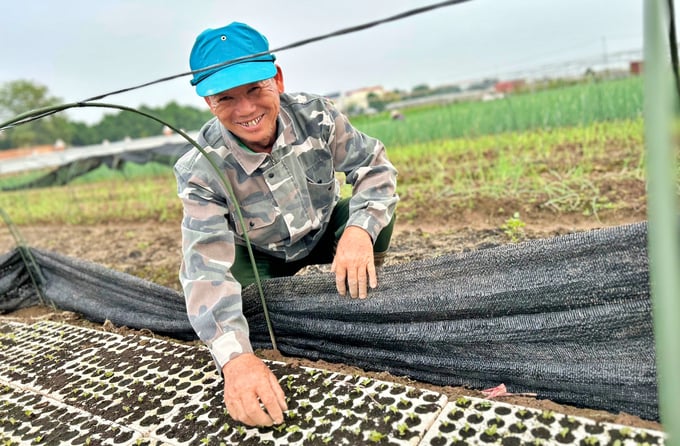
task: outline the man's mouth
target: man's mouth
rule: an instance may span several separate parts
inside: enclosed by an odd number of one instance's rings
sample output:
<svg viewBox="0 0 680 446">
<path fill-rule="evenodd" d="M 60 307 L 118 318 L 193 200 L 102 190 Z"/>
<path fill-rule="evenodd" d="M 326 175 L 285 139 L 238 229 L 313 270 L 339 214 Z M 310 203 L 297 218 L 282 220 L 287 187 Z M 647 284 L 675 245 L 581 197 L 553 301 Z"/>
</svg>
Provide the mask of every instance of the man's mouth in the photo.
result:
<svg viewBox="0 0 680 446">
<path fill-rule="evenodd" d="M 264 115 L 261 115 L 249 121 L 239 122 L 237 124 L 243 127 L 250 128 L 248 127 L 253 127 L 257 125 L 263 119 Z"/>
</svg>

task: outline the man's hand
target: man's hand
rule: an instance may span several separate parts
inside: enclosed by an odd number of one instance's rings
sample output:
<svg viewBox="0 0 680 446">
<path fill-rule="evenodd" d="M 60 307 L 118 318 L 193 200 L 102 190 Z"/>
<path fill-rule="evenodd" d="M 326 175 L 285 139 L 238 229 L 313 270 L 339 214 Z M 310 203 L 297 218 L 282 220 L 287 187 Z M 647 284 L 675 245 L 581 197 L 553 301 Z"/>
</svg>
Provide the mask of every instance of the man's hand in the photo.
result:
<svg viewBox="0 0 680 446">
<path fill-rule="evenodd" d="M 336 286 L 339 293 L 344 296 L 348 288 L 352 298 L 366 298 L 368 293 L 368 286 L 374 289 L 377 285 L 377 276 L 374 262 L 372 241 L 370 236 L 364 229 L 354 226 L 348 226 L 337 244 L 336 253 L 330 270 L 336 274 Z"/>
<path fill-rule="evenodd" d="M 224 389 L 224 399 L 227 410 L 232 418 L 250 426 L 269 426 L 283 423 L 283 411 L 287 409 L 284 393 L 275 376 L 262 360 L 251 353 L 245 353 L 227 362 L 222 368 L 225 382 Z M 264 405 L 265 412 L 260 404 Z"/>
</svg>

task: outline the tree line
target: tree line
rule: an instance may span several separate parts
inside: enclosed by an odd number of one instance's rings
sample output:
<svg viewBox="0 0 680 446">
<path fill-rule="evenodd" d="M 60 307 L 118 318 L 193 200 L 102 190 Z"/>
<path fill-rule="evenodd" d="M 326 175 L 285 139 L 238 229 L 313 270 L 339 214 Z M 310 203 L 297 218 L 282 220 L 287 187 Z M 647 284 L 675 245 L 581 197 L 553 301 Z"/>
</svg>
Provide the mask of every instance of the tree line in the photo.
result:
<svg viewBox="0 0 680 446">
<path fill-rule="evenodd" d="M 115 111 L 104 115 L 100 121 L 91 125 L 83 122 L 72 121 L 64 113 L 57 113 L 24 125 L 0 132 L 0 150 L 55 143 L 61 141 L 68 146 L 80 146 L 98 144 L 105 140 L 111 141 L 160 135 L 163 130 L 162 125 L 155 121 L 136 114 L 122 111 Z M 6 122 L 26 112 L 63 103 L 61 99 L 50 94 L 47 87 L 28 80 L 16 80 L 0 85 L 0 122 Z M 173 125 L 186 130 L 197 130 L 212 116 L 208 109 L 203 110 L 171 101 L 162 107 L 139 106 L 139 110 L 157 117 Z"/>
</svg>

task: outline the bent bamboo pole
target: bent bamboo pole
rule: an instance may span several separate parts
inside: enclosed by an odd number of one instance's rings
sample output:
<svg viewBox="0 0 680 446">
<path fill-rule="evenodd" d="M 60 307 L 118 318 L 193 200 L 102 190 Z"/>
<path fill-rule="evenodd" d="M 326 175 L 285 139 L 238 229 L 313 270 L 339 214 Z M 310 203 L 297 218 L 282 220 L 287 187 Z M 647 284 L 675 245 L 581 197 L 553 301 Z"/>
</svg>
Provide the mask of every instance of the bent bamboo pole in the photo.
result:
<svg viewBox="0 0 680 446">
<path fill-rule="evenodd" d="M 678 293 L 679 262 L 678 211 L 675 152 L 672 142 L 673 107 L 677 96 L 672 87 L 671 67 L 668 61 L 668 33 L 669 13 L 666 2 L 661 0 L 644 0 L 644 115 L 647 158 L 648 212 L 648 248 L 650 259 L 650 275 L 655 333 L 660 419 L 668 436 L 666 444 L 670 446 L 680 446 L 680 381 L 677 374 L 680 369 L 680 299 Z"/>
</svg>

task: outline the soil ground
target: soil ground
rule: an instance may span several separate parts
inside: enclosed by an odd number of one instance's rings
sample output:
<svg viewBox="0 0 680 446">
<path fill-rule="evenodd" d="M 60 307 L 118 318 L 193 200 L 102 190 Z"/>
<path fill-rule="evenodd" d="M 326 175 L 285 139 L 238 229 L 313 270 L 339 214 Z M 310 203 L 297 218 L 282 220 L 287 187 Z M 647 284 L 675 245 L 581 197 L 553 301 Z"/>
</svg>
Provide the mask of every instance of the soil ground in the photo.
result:
<svg viewBox="0 0 680 446">
<path fill-rule="evenodd" d="M 51 250 L 69 256 L 89 260 L 120 271 L 135 275 L 178 290 L 177 274 L 181 250 L 178 223 L 141 222 L 137 223 L 117 223 L 89 226 L 30 226 L 17 228 L 29 246 Z M 445 222 L 423 222 L 417 225 L 397 223 L 386 265 L 404 262 L 451 253 L 509 243 L 511 238 L 501 229 L 506 217 L 479 212 L 456 216 Z M 646 218 L 644 208 L 600 215 L 598 220 L 591 216 L 536 213 L 527 213 L 521 220 L 526 223 L 520 238 L 547 238 L 563 234 L 641 221 Z M 631 426 L 662 430 L 661 424 L 623 413 L 617 414 L 562 405 L 546 400 L 541 400 L 525 395 L 498 397 L 500 401 Z M 288 357 L 284 358 L 272 351 L 258 351 L 259 355 L 267 359 L 293 361 L 300 364 L 349 373 L 360 373 L 395 382 L 405 383 L 442 392 L 454 398 L 461 395 L 482 396 L 479 391 L 455 387 L 440 387 L 382 373 L 363 372 L 348 366 Z M 0 318 L 29 322 L 41 319 L 52 319 L 104 330 L 154 336 L 147 332 L 138 332 L 122 327 L 114 327 L 108 323 L 101 325 L 93 324 L 72 313 L 55 311 L 40 307 L 33 307 L 0 316 Z M 0 255 L 15 247 L 8 228 L 0 228 Z"/>
</svg>

